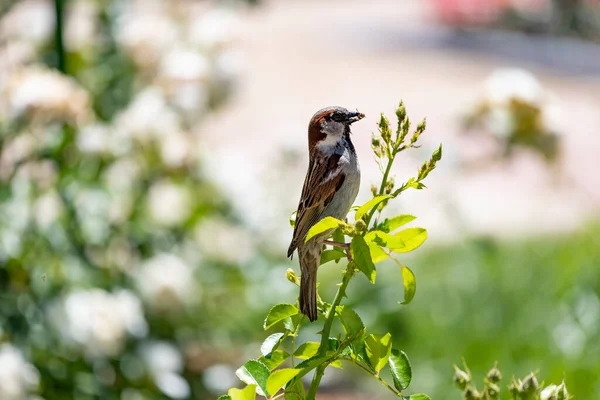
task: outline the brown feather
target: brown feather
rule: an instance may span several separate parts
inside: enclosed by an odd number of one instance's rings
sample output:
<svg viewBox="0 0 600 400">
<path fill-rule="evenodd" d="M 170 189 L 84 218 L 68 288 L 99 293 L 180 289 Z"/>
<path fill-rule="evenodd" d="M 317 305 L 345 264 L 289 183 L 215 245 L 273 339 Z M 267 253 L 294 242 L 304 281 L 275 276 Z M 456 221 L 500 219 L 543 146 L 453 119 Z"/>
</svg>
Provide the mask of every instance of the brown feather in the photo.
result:
<svg viewBox="0 0 600 400">
<path fill-rule="evenodd" d="M 303 241 L 311 227 L 320 220 L 326 207 L 333 198 L 344 181 L 345 177 L 344 173 L 340 170 L 336 175 L 329 179 L 328 176 L 338 170 L 338 163 L 341 155 L 334 154 L 326 158 L 318 157 L 311 157 L 307 174 L 298 207 L 295 227 L 292 240 L 288 250 L 288 257 L 290 257 L 301 241 Z"/>
</svg>

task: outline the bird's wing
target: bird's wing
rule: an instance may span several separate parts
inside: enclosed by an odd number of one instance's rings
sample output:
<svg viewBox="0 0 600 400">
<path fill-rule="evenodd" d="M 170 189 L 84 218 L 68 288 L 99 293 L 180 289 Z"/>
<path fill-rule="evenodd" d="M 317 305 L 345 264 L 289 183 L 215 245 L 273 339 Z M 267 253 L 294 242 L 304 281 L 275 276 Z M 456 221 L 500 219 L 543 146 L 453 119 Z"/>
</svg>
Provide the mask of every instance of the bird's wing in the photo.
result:
<svg viewBox="0 0 600 400">
<path fill-rule="evenodd" d="M 345 176 L 339 164 L 340 155 L 335 154 L 325 158 L 320 156 L 310 160 L 308 172 L 304 184 L 300 201 L 298 206 L 297 215 L 292 241 L 288 250 L 288 257 L 290 257 L 301 241 L 303 241 L 310 228 L 322 218 L 324 211 L 344 182 Z"/>
</svg>

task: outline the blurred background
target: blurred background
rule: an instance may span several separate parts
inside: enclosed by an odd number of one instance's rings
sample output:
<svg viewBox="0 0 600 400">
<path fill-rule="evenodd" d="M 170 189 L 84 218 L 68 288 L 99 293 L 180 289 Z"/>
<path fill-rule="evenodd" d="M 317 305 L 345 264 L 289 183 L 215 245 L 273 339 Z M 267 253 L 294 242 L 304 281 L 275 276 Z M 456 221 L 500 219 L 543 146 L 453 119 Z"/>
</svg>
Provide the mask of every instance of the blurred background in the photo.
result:
<svg viewBox="0 0 600 400">
<path fill-rule="evenodd" d="M 428 117 L 421 150 L 406 153 L 393 169 L 397 183 L 410 178 L 441 141 L 445 155 L 423 191 L 407 192 L 390 205 L 394 211 L 418 216 L 416 223 L 430 231 L 427 244 L 403 260 L 417 274 L 417 294 L 410 306 L 402 306 L 401 273 L 394 264 L 381 264 L 376 286 L 356 278 L 349 290 L 349 298 L 373 333 L 391 331 L 397 346 L 412 358 L 414 392 L 427 392 L 435 400 L 461 397 L 452 387 L 452 364 L 465 357 L 476 377 L 481 377 L 497 360 L 505 376 L 539 370 L 541 379 L 558 383 L 563 377 L 577 399 L 600 399 L 600 109 L 600 3 L 596 0 L 261 1 L 127 0 L 1 0 L 0 5 L 0 399 L 212 399 L 239 383 L 233 372 L 248 358 L 255 358 L 265 334 L 261 323 L 271 304 L 295 301 L 298 289 L 285 279 L 285 269 L 299 267 L 284 256 L 292 233 L 287 220 L 296 207 L 307 165 L 306 123 L 317 109 L 333 104 L 358 109 L 368 116 L 352 130 L 364 177 L 357 204 L 370 198 L 370 184 L 381 179 L 370 149 L 370 136 L 381 111 L 391 115 L 402 99 L 413 122 Z M 350 367 L 326 373 L 322 398 L 388 398 L 378 383 Z M 331 297 L 341 266 L 327 263 L 320 271 L 323 295 Z"/>
</svg>

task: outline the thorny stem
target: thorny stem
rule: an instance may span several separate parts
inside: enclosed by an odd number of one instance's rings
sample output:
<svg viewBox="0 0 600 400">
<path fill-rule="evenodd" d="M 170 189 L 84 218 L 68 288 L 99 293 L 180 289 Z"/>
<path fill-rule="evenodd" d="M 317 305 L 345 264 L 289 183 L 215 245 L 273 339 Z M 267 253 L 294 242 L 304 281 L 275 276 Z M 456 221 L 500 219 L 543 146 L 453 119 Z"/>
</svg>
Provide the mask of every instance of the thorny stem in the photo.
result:
<svg viewBox="0 0 600 400">
<path fill-rule="evenodd" d="M 398 391 L 393 388 L 386 382 L 376 374 L 356 360 L 352 358 L 345 358 L 345 360 L 347 360 L 358 366 L 376 379 L 386 387 L 397 396 L 402 396 L 401 392 Z"/>
<path fill-rule="evenodd" d="M 318 355 L 322 357 L 326 355 L 328 345 L 328 341 L 337 308 L 345 295 L 346 289 L 354 273 L 354 262 L 348 262 L 341 284 L 338 288 L 323 328 Z M 314 400 L 321 380 L 324 374 L 324 370 L 329 365 L 325 363 L 318 366 L 308 391 L 307 396 L 307 400 Z"/>
</svg>

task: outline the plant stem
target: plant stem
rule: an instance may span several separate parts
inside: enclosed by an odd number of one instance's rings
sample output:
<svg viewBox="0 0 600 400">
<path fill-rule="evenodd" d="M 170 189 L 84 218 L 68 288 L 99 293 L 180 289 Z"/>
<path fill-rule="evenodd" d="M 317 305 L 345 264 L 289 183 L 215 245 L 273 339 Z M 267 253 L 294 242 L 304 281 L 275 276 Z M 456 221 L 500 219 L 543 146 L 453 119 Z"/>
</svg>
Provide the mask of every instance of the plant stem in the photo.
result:
<svg viewBox="0 0 600 400">
<path fill-rule="evenodd" d="M 303 315 L 301 319 L 300 319 L 296 328 L 293 334 L 291 346 L 291 360 L 292 368 L 295 367 L 294 352 L 295 354 L 295 341 L 305 316 Z"/>
<path fill-rule="evenodd" d="M 61 72 L 66 74 L 66 67 L 65 52 L 63 38 L 63 19 L 64 15 L 63 10 L 63 0 L 54 0 L 55 10 L 55 42 L 57 58 L 57 69 Z"/>
<path fill-rule="evenodd" d="M 393 152 L 390 158 L 389 157 L 388 163 L 386 167 L 379 190 L 378 195 L 379 196 L 383 195 L 390 171 L 395 158 L 395 154 Z M 368 216 L 365 222 L 368 228 L 370 222 L 378 207 L 373 207 Z"/>
<path fill-rule="evenodd" d="M 318 354 L 321 358 L 325 356 L 328 348 L 328 341 L 336 311 L 337 306 L 339 306 L 342 300 L 345 295 L 346 289 L 354 273 L 354 262 L 348 262 L 342 281 L 341 285 L 339 286 L 328 314 L 322 333 L 321 341 Z M 314 400 L 321 380 L 324 374 L 324 371 L 328 364 L 324 363 L 317 367 L 316 371 L 308 391 L 306 399 L 309 400 Z"/>
<path fill-rule="evenodd" d="M 376 379 L 391 391 L 397 396 L 401 396 L 402 394 L 393 388 L 386 382 L 381 378 L 356 360 L 352 358 L 345 358 L 345 360 L 347 360 L 358 366 Z"/>
</svg>

